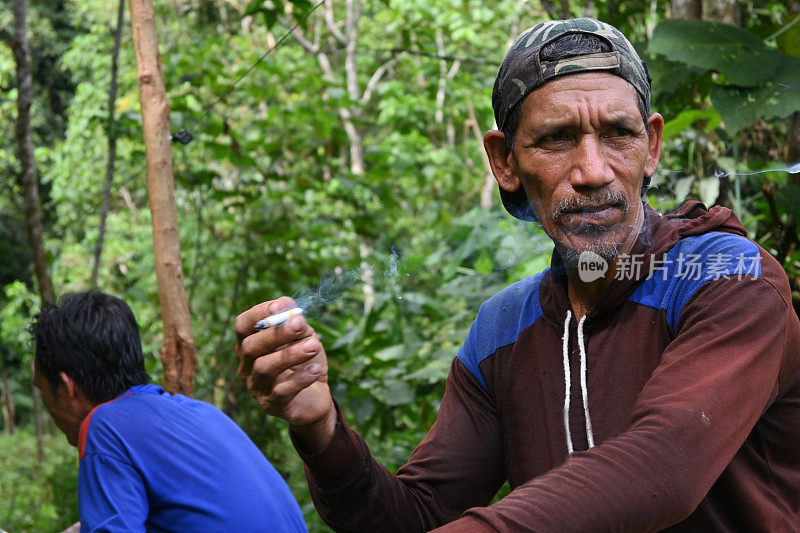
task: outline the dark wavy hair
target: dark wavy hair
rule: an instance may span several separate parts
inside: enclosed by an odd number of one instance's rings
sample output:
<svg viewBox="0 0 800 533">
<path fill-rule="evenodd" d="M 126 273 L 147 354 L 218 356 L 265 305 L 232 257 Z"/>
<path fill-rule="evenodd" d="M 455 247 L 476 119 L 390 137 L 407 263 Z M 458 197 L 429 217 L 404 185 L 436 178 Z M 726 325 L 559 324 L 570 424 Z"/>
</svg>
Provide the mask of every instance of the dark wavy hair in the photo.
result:
<svg viewBox="0 0 800 533">
<path fill-rule="evenodd" d="M 37 371 L 47 378 L 54 391 L 60 382 L 59 375 L 62 371 L 73 378 L 92 402 L 101 403 L 111 400 L 132 386 L 150 383 L 150 378 L 145 371 L 138 325 L 129 306 L 119 298 L 94 290 L 68 294 L 63 297 L 58 305 L 47 305 L 35 318 L 29 329 L 35 346 L 35 361 Z"/>
</svg>

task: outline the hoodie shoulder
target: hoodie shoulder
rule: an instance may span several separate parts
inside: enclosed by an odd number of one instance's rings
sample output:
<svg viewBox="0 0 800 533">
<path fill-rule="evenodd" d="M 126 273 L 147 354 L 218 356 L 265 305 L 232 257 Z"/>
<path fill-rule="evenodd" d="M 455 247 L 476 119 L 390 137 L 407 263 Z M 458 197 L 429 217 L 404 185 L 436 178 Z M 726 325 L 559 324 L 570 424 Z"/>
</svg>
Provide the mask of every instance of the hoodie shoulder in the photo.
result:
<svg viewBox="0 0 800 533">
<path fill-rule="evenodd" d="M 652 261 L 649 274 L 628 299 L 634 302 L 653 308 L 665 310 L 667 314 L 667 321 L 675 329 L 682 308 L 702 285 L 712 280 L 724 277 L 757 278 L 762 276 L 760 248 L 754 243 L 741 235 L 717 231 L 713 231 L 708 233 L 686 237 L 680 240 L 660 258 Z"/>
<path fill-rule="evenodd" d="M 538 274 L 515 283 L 496 294 L 482 304 L 467 336 L 457 356 L 460 361 L 481 384 L 485 390 L 487 387 L 479 368 L 480 363 L 493 354 L 500 348 L 514 343 L 521 332 L 529 327 L 542 316 L 539 292 L 542 280 L 549 270 L 549 268 Z"/>
</svg>

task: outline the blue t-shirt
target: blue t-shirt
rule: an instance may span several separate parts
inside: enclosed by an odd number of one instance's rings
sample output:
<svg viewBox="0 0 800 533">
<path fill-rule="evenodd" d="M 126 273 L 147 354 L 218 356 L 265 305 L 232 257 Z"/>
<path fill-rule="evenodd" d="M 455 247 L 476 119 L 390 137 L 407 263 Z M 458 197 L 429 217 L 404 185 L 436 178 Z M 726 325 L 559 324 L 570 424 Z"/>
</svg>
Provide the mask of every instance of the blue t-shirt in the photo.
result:
<svg viewBox="0 0 800 533">
<path fill-rule="evenodd" d="M 254 532 L 307 532 L 300 509 L 284 480 L 245 433 L 229 418 L 214 406 L 182 395 L 172 395 L 155 385 L 134 386 L 112 401 L 96 407 L 82 423 L 79 441 L 80 459 L 78 487 L 81 531 L 148 531 L 195 532 L 218 531 Z"/>
</svg>

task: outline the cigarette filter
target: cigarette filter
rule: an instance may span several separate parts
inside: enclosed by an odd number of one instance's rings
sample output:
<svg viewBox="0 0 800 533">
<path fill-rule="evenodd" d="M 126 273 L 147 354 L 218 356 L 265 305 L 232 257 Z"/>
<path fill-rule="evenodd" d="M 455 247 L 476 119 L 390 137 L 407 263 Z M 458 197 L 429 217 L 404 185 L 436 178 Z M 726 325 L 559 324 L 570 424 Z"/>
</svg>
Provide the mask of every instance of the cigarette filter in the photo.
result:
<svg viewBox="0 0 800 533">
<path fill-rule="evenodd" d="M 257 322 L 254 327 L 258 330 L 263 330 L 280 325 L 293 316 L 303 314 L 303 308 L 295 307 L 272 315 Z"/>
</svg>

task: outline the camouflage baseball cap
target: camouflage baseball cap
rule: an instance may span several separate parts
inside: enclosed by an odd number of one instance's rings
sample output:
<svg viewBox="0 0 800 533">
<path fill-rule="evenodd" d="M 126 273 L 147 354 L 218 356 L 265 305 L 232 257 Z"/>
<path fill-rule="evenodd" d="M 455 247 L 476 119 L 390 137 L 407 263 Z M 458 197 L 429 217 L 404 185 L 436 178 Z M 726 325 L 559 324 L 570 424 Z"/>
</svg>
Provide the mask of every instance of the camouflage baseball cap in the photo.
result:
<svg viewBox="0 0 800 533">
<path fill-rule="evenodd" d="M 497 125 L 502 130 L 511 109 L 520 102 L 531 92 L 551 79 L 565 75 L 590 71 L 605 71 L 623 78 L 633 86 L 643 102 L 646 116 L 650 114 L 651 82 L 646 66 L 626 37 L 615 27 L 591 18 L 546 21 L 529 28 L 520 35 L 507 53 L 499 69 L 493 90 L 492 103 Z M 569 34 L 591 34 L 609 45 L 610 51 L 569 56 L 550 61 L 542 55 L 543 48 L 563 36 Z M 525 220 L 536 220 L 524 191 L 521 187 L 515 192 L 500 190 L 504 206 L 513 216 Z"/>
</svg>

